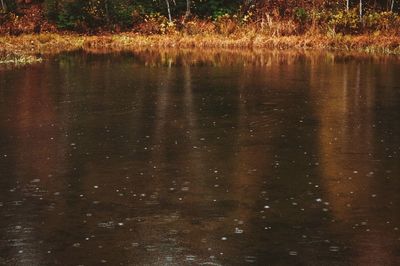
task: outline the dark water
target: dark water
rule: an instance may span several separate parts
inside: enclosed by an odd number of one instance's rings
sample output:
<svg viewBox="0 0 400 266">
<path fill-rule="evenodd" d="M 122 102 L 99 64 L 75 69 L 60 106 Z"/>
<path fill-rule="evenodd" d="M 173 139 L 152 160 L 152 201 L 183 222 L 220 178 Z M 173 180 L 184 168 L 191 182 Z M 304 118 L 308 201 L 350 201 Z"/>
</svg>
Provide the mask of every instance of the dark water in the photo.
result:
<svg viewBox="0 0 400 266">
<path fill-rule="evenodd" d="M 400 61 L 395 58 L 354 57 L 331 54 L 259 53 L 142 53 L 133 54 L 96 55 L 78 53 L 61 55 L 37 65 L 0 70 L 0 264 L 10 265 L 281 265 L 400 265 Z"/>
</svg>

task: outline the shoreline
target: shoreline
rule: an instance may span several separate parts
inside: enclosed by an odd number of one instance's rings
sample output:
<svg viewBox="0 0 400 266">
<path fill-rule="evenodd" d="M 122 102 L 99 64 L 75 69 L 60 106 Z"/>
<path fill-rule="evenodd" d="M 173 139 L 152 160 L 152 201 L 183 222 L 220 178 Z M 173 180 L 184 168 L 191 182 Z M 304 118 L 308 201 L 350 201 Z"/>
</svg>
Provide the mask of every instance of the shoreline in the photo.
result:
<svg viewBox="0 0 400 266">
<path fill-rule="evenodd" d="M 311 50 L 366 53 L 367 54 L 400 55 L 400 36 L 348 35 L 337 35 L 329 36 L 317 34 L 282 36 L 277 37 L 258 34 L 247 34 L 231 36 L 216 34 L 204 34 L 192 35 L 178 34 L 156 35 L 144 35 L 129 33 L 93 36 L 73 34 L 46 33 L 36 35 L 30 34 L 18 36 L 0 36 L 0 64 L 28 64 L 37 62 L 42 60 L 41 55 L 51 55 L 75 50 L 112 52 L 119 51 L 134 51 L 138 49 L 194 49 L 198 50 L 219 49 L 226 49 L 249 50 L 254 49 L 277 50 L 294 50 L 307 51 Z"/>
</svg>

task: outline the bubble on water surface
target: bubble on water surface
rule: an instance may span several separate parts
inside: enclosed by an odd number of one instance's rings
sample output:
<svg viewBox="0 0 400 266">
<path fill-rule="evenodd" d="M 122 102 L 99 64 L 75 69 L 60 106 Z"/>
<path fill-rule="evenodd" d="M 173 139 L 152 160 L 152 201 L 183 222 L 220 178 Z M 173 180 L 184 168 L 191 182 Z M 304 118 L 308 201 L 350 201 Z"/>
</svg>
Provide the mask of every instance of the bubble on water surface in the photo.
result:
<svg viewBox="0 0 400 266">
<path fill-rule="evenodd" d="M 151 252 L 153 252 L 157 250 L 157 247 L 153 245 L 148 245 L 145 247 L 146 251 Z"/>
<path fill-rule="evenodd" d="M 235 234 L 241 234 L 245 231 L 244 230 L 239 228 L 235 228 Z"/>
<path fill-rule="evenodd" d="M 329 251 L 333 252 L 337 252 L 341 249 L 337 246 L 330 246 L 329 249 Z"/>
<path fill-rule="evenodd" d="M 257 260 L 255 256 L 245 256 L 245 262 L 250 263 L 256 263 Z"/>
<path fill-rule="evenodd" d="M 106 222 L 98 223 L 98 227 L 103 228 L 113 229 L 115 227 L 115 223 L 112 221 L 108 221 L 110 222 Z"/>
<path fill-rule="evenodd" d="M 192 255 L 187 255 L 185 259 L 187 261 L 195 261 L 196 260 L 196 256 Z"/>
</svg>

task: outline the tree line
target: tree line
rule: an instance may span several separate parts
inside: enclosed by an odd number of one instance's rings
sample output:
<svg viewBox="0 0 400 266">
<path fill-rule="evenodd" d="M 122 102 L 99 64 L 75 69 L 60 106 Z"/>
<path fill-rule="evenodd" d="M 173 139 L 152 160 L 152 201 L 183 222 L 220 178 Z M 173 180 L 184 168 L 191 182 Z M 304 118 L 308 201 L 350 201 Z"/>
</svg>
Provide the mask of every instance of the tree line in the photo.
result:
<svg viewBox="0 0 400 266">
<path fill-rule="evenodd" d="M 347 12 L 357 10 L 360 18 L 370 10 L 376 11 L 397 12 L 400 7 L 400 0 L 0 0 L 2 12 L 12 12 L 21 7 L 32 4 L 41 4 L 48 20 L 55 22 L 62 29 L 75 29 L 79 27 L 93 28 L 106 27 L 111 25 L 126 28 L 160 17 L 166 18 L 170 23 L 177 20 L 184 21 L 190 18 L 195 18 L 215 20 L 222 16 L 229 15 L 241 18 L 246 16 L 255 19 L 269 14 L 280 19 L 295 18 L 301 21 L 310 16 L 311 12 L 317 11 L 321 12 L 343 10 Z"/>
</svg>

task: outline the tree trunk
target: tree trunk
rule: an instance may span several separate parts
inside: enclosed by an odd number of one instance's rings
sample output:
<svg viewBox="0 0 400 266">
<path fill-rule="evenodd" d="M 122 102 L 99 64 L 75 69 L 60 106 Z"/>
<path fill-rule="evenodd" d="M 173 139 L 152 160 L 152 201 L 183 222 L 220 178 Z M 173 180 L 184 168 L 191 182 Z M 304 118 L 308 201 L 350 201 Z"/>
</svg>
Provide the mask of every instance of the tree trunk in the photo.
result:
<svg viewBox="0 0 400 266">
<path fill-rule="evenodd" d="M 191 14 L 191 0 L 186 0 L 186 12 L 185 16 L 186 18 L 190 16 Z"/>
<path fill-rule="evenodd" d="M 168 14 L 169 22 L 172 22 L 172 19 L 170 5 L 169 0 L 165 0 L 167 7 Z"/>
<path fill-rule="evenodd" d="M 1 4 L 2 10 L 4 13 L 7 12 L 7 8 L 4 2 L 4 0 L 1 0 Z"/>
<path fill-rule="evenodd" d="M 110 24 L 110 22 L 109 7 L 108 0 L 105 0 L 104 2 L 105 6 L 106 20 L 107 24 Z"/>
</svg>

